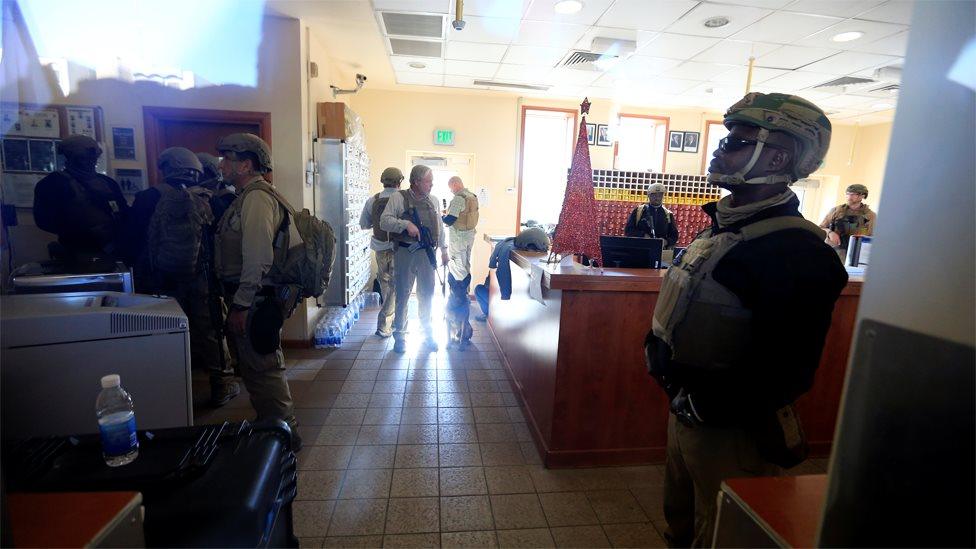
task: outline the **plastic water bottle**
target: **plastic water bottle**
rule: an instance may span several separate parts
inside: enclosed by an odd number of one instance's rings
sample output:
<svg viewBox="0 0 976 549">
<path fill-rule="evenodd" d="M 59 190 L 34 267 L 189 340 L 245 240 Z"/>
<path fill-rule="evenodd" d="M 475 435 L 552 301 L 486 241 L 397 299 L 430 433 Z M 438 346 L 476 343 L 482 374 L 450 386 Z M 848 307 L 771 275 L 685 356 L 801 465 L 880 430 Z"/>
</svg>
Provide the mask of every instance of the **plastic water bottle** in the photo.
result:
<svg viewBox="0 0 976 549">
<path fill-rule="evenodd" d="M 139 445 L 137 437 L 134 409 L 131 397 L 120 385 L 120 376 L 116 374 L 101 377 L 102 389 L 96 400 L 96 412 L 102 444 L 103 457 L 107 465 L 114 467 L 122 466 L 130 463 L 138 457 Z"/>
</svg>

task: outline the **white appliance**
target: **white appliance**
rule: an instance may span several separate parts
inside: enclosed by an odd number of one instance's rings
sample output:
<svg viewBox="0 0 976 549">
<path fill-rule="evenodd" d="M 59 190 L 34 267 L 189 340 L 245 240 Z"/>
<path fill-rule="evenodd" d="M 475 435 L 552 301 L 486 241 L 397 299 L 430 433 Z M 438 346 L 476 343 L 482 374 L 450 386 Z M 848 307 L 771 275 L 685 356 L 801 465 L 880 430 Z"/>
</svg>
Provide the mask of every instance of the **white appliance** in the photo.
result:
<svg viewBox="0 0 976 549">
<path fill-rule="evenodd" d="M 100 390 L 100 377 L 109 374 L 120 374 L 123 388 L 133 397 L 138 429 L 153 429 L 193 425 L 188 319 L 174 299 L 114 292 L 79 292 L 55 294 L 13 295 L 0 297 L 0 386 L 3 438 L 94 433 L 98 431 L 94 402 Z"/>
</svg>

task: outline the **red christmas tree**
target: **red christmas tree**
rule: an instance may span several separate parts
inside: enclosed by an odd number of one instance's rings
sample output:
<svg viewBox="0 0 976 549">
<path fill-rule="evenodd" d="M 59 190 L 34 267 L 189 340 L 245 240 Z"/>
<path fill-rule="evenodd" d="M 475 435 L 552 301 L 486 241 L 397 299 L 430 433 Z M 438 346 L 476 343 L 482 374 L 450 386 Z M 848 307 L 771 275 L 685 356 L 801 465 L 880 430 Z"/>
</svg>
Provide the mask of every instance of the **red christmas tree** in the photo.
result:
<svg viewBox="0 0 976 549">
<path fill-rule="evenodd" d="M 600 248 L 598 222 L 595 213 L 595 203 L 594 190 L 586 129 L 586 118 L 590 105 L 587 98 L 581 105 L 582 117 L 563 204 L 552 245 L 552 252 L 565 255 L 570 254 L 582 254 L 602 264 L 602 257 Z"/>
</svg>

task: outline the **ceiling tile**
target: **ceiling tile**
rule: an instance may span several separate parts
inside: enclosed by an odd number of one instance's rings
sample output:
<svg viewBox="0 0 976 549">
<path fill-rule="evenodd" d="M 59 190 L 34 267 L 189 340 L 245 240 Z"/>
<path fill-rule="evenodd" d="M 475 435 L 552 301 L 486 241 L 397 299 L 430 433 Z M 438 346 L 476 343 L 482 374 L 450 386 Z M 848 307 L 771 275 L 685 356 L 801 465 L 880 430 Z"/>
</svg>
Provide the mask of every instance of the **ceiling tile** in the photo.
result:
<svg viewBox="0 0 976 549">
<path fill-rule="evenodd" d="M 462 31 L 456 31 L 448 23 L 448 39 L 467 42 L 510 44 L 517 36 L 520 23 L 519 19 L 489 18 L 485 17 L 465 16 L 466 26 Z"/>
<path fill-rule="evenodd" d="M 737 84 L 743 91 L 748 74 L 748 67 L 738 66 L 708 79 L 714 82 Z M 776 69 L 754 68 L 751 84 L 757 85 L 776 77 L 786 74 L 788 71 Z"/>
<path fill-rule="evenodd" d="M 760 57 L 782 47 L 777 44 L 732 40 L 723 40 L 714 46 L 700 53 L 691 59 L 694 61 L 712 63 L 739 64 L 747 64 L 750 56 Z"/>
<path fill-rule="evenodd" d="M 815 15 L 825 15 L 844 18 L 853 17 L 859 14 L 867 11 L 881 4 L 883 0 L 798 0 L 798 1 L 785 7 L 784 11 L 803 13 Z"/>
<path fill-rule="evenodd" d="M 636 48 L 639 49 L 648 44 L 659 35 L 655 32 L 603 27 L 589 27 L 584 33 L 574 46 L 575 49 L 590 50 L 592 46 L 593 39 L 598 37 L 619 40 L 632 41 L 636 43 Z"/>
<path fill-rule="evenodd" d="M 900 33 L 883 38 L 874 42 L 859 44 L 849 48 L 854 51 L 858 51 L 903 57 L 907 51 L 907 44 L 909 36 L 909 31 L 905 31 Z"/>
<path fill-rule="evenodd" d="M 521 19 L 531 1 L 532 0 L 465 0 L 463 6 L 463 15 L 466 21 L 469 16 L 508 18 Z M 450 13 L 455 13 L 455 2 L 451 0 L 447 0 L 450 7 Z"/>
<path fill-rule="evenodd" d="M 521 82 L 546 82 L 553 69 L 548 66 L 521 65 L 501 64 L 498 69 L 495 75 L 496 79 L 501 80 Z"/>
<path fill-rule="evenodd" d="M 858 96 L 846 95 L 837 95 L 823 100 L 818 105 L 822 107 L 837 108 L 851 108 L 857 106 L 864 106 L 878 102 L 876 100 Z"/>
<path fill-rule="evenodd" d="M 614 97 L 615 91 L 613 88 L 601 87 L 596 87 L 592 86 L 585 89 L 585 95 L 590 98 L 603 98 L 608 99 Z"/>
<path fill-rule="evenodd" d="M 842 19 L 831 17 L 814 16 L 780 12 L 774 12 L 773 14 L 749 26 L 735 35 L 737 39 L 776 43 L 789 44 L 813 34 L 842 21 Z"/>
<path fill-rule="evenodd" d="M 475 77 L 468 76 L 446 75 L 444 77 L 444 86 L 451 87 L 485 89 L 489 88 L 486 86 L 478 86 L 473 84 Z"/>
<path fill-rule="evenodd" d="M 696 6 L 698 2 L 691 0 L 617 0 L 603 16 L 597 21 L 600 26 L 653 31 L 662 30 L 677 20 L 683 15 Z"/>
<path fill-rule="evenodd" d="M 576 43 L 586 30 L 586 26 L 537 21 L 523 21 L 515 42 L 520 45 L 570 48 Z"/>
<path fill-rule="evenodd" d="M 563 68 L 559 68 L 552 71 L 548 77 L 556 86 L 587 86 L 594 82 L 599 77 L 604 73 L 597 71 L 592 71 Z"/>
<path fill-rule="evenodd" d="M 666 29 L 670 33 L 674 33 L 721 38 L 728 37 L 772 13 L 772 11 L 753 7 L 712 4 L 703 3 L 691 11 Z M 729 17 L 730 21 L 726 26 L 714 28 L 705 27 L 704 23 L 708 18 L 722 16 Z"/>
<path fill-rule="evenodd" d="M 685 60 L 690 59 L 709 47 L 719 43 L 719 39 L 712 38 L 662 33 L 648 44 L 637 51 L 640 55 Z"/>
<path fill-rule="evenodd" d="M 505 54 L 508 46 L 499 44 L 487 44 L 463 42 L 447 41 L 445 58 L 456 60 L 464 60 L 494 62 L 500 62 L 502 58 Z"/>
<path fill-rule="evenodd" d="M 442 13 L 449 13 L 450 6 L 454 3 L 450 0 L 373 0 L 373 6 L 376 11 L 413 12 Z"/>
<path fill-rule="evenodd" d="M 447 74 L 461 76 L 469 76 L 481 78 L 489 78 L 493 77 L 498 67 L 498 63 L 493 63 L 469 61 L 446 60 L 444 64 L 444 73 Z"/>
<path fill-rule="evenodd" d="M 390 60 L 395 72 L 413 73 L 443 74 L 444 62 L 442 59 L 430 58 L 417 58 L 402 56 L 390 56 Z M 408 66 L 411 63 L 420 63 L 425 65 L 425 68 L 416 68 Z"/>
<path fill-rule="evenodd" d="M 625 80 L 635 82 L 653 82 L 659 74 L 678 66 L 681 62 L 676 60 L 641 56 L 633 56 L 611 70 L 599 80 L 597 85 L 610 86 L 617 80 Z"/>
<path fill-rule="evenodd" d="M 837 50 L 822 48 L 803 47 L 788 45 L 765 55 L 761 56 L 756 59 L 756 65 L 769 68 L 796 69 L 838 53 Z"/>
<path fill-rule="evenodd" d="M 777 88 L 781 93 L 791 93 L 835 79 L 835 75 L 816 73 L 801 71 L 792 71 L 783 75 L 764 81 L 763 85 L 767 87 Z"/>
<path fill-rule="evenodd" d="M 836 55 L 811 64 L 804 67 L 804 69 L 813 72 L 818 72 L 837 75 L 844 75 L 858 71 L 893 63 L 897 61 L 897 57 L 857 52 L 842 52 Z"/>
<path fill-rule="evenodd" d="M 860 19 L 910 25 L 912 13 L 914 8 L 914 1 L 910 0 L 892 0 L 876 8 L 870 10 L 857 16 Z"/>
<path fill-rule="evenodd" d="M 585 97 L 585 87 L 579 86 L 574 86 L 553 86 L 544 94 L 547 95 L 577 99 L 581 99 Z"/>
<path fill-rule="evenodd" d="M 721 3 L 754 7 L 766 9 L 780 9 L 796 0 L 721 0 Z"/>
<path fill-rule="evenodd" d="M 573 14 L 560 14 L 555 11 L 554 6 L 558 0 L 534 0 L 524 18 L 527 20 L 546 21 L 575 24 L 588 26 L 593 25 L 613 2 L 613 0 L 586 0 L 581 10 Z"/>
<path fill-rule="evenodd" d="M 648 88 L 654 93 L 675 94 L 680 94 L 685 92 L 701 83 L 701 81 L 693 80 L 666 78 L 655 78 Z"/>
<path fill-rule="evenodd" d="M 905 26 L 895 24 L 856 20 L 848 20 L 837 24 L 796 42 L 797 45 L 832 48 L 837 49 L 853 49 L 865 43 L 870 43 L 891 35 L 907 30 Z M 840 33 L 853 31 L 863 32 L 863 36 L 856 40 L 848 42 L 835 42 L 831 38 Z"/>
<path fill-rule="evenodd" d="M 841 90 L 838 88 L 829 88 L 825 89 L 814 89 L 804 90 L 800 95 L 804 98 L 817 104 L 825 99 L 838 95 Z"/>
<path fill-rule="evenodd" d="M 701 63 L 689 61 L 676 67 L 663 72 L 661 76 L 672 78 L 677 78 L 695 80 L 709 80 L 728 71 L 736 67 L 730 65 L 722 65 L 710 63 Z"/>
<path fill-rule="evenodd" d="M 563 48 L 557 48 L 535 47 L 514 45 L 509 47 L 503 59 L 503 63 L 519 65 L 541 65 L 551 67 L 555 66 L 567 54 L 567 50 Z"/>
<path fill-rule="evenodd" d="M 439 86 L 443 85 L 443 75 L 437 74 L 411 73 L 396 72 L 396 79 L 397 83 L 403 84 L 420 85 Z"/>
</svg>

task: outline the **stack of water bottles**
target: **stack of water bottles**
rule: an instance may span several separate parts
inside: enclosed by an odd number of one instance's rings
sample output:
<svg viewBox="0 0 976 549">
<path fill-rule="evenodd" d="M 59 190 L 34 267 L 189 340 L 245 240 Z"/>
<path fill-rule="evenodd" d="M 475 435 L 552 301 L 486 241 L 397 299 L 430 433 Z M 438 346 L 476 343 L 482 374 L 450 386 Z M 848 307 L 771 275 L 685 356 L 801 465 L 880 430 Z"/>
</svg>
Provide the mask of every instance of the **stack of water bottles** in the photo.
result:
<svg viewBox="0 0 976 549">
<path fill-rule="evenodd" d="M 340 347 L 344 339 L 353 325 L 359 320 L 362 309 L 369 307 L 379 307 L 380 297 L 377 292 L 364 292 L 355 297 L 347 307 L 327 307 L 314 332 L 314 347 L 319 349 Z"/>
</svg>

